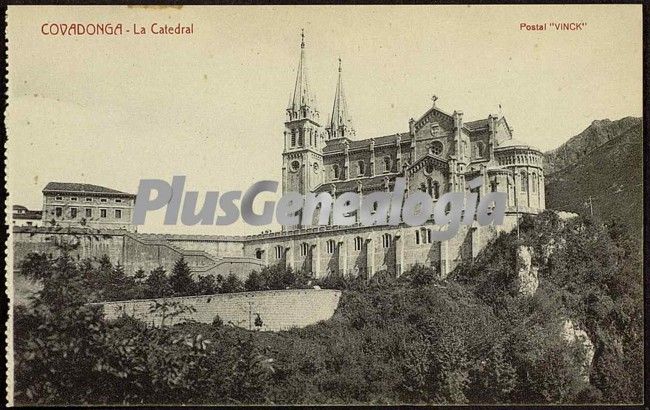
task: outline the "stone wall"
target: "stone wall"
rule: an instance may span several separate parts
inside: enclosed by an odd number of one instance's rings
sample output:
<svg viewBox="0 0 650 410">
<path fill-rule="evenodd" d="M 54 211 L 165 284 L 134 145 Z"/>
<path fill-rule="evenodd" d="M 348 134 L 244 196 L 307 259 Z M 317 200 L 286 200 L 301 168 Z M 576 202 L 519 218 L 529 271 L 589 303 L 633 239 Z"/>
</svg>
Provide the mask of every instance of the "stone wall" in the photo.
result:
<svg viewBox="0 0 650 410">
<path fill-rule="evenodd" d="M 58 228 L 13 227 L 15 260 L 19 263 L 28 252 L 56 252 L 56 244 L 64 241 L 80 243 L 74 254 L 84 258 L 99 258 L 106 254 L 113 263 L 120 263 L 129 275 L 141 268 L 148 272 L 161 265 L 169 272 L 180 256 L 186 260 L 194 275 L 235 275 L 244 281 L 252 270 L 260 270 L 265 266 L 281 264 L 312 274 L 317 279 L 333 273 L 349 276 L 371 277 L 382 271 L 400 275 L 416 264 L 434 267 L 444 278 L 461 262 L 473 259 L 499 231 L 508 231 L 516 226 L 516 218 L 510 213 L 502 226 L 461 225 L 458 234 L 446 241 L 425 240 L 427 230 L 440 230 L 440 226 L 429 223 L 421 227 L 397 226 L 371 226 L 321 227 L 248 236 L 141 234 L 117 230 L 104 230 L 91 233 Z"/>
<path fill-rule="evenodd" d="M 166 316 L 164 326 L 187 321 L 189 319 L 202 323 L 212 323 L 216 316 L 220 317 L 224 324 L 230 324 L 248 329 L 257 329 L 265 331 L 277 331 L 306 326 L 330 319 L 338 305 L 342 293 L 337 290 L 303 289 L 283 290 L 251 292 L 157 299 L 134 300 L 102 303 L 105 319 L 112 320 L 123 314 L 137 318 L 159 327 L 163 318 L 161 306 L 156 313 L 150 313 L 153 307 L 167 304 L 169 312 L 183 312 L 174 317 Z M 182 306 L 191 306 L 195 312 L 184 312 Z M 255 321 L 259 314 L 263 326 L 256 326 Z"/>
</svg>

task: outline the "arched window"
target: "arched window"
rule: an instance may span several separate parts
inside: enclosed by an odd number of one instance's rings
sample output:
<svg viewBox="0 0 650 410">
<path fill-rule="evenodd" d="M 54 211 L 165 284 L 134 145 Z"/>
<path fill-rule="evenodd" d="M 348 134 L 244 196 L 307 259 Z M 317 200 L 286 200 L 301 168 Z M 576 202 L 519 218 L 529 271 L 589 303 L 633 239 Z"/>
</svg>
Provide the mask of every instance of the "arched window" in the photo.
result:
<svg viewBox="0 0 650 410">
<path fill-rule="evenodd" d="M 299 130 L 298 143 L 299 146 L 303 146 L 304 144 L 304 131 L 305 130 L 301 129 Z"/>
<path fill-rule="evenodd" d="M 275 247 L 275 258 L 278 259 L 282 259 L 284 250 L 282 246 L 279 245 Z"/>
<path fill-rule="evenodd" d="M 332 167 L 333 179 L 339 179 L 339 166 L 336 164 L 335 163 Z"/>
<path fill-rule="evenodd" d="M 333 254 L 335 251 L 336 247 L 336 243 L 335 241 L 330 239 L 326 243 L 326 252 L 329 254 Z"/>
<path fill-rule="evenodd" d="M 300 256 L 307 256 L 309 251 L 309 244 L 307 243 L 302 243 L 300 246 Z"/>
<path fill-rule="evenodd" d="M 392 162 L 390 157 L 388 156 L 383 157 L 384 167 L 385 172 L 390 172 L 392 167 Z"/>
<path fill-rule="evenodd" d="M 533 173 L 532 176 L 532 191 L 534 194 L 537 190 L 537 185 L 538 183 L 537 178 L 537 174 Z"/>
<path fill-rule="evenodd" d="M 483 157 L 484 155 L 484 151 L 485 147 L 483 143 L 483 142 L 477 142 L 476 145 L 476 156 L 479 157 Z"/>
<path fill-rule="evenodd" d="M 387 248 L 391 246 L 392 242 L 392 236 L 389 234 L 387 233 L 382 235 L 382 246 L 385 248 Z"/>
<path fill-rule="evenodd" d="M 528 188 L 528 177 L 526 171 L 521 171 L 520 173 L 521 187 L 521 191 L 523 192 L 527 192 Z"/>
<path fill-rule="evenodd" d="M 256 259 L 262 259 L 263 254 L 264 252 L 264 250 L 260 249 L 256 249 Z"/>
<path fill-rule="evenodd" d="M 423 192 L 426 192 L 427 191 L 427 187 L 425 183 L 423 181 L 420 185 L 419 190 Z"/>
<path fill-rule="evenodd" d="M 362 248 L 363 242 L 363 238 L 359 237 L 356 237 L 354 240 L 354 250 L 356 251 L 360 251 Z"/>
<path fill-rule="evenodd" d="M 294 129 L 292 130 L 291 131 L 291 147 L 295 147 L 296 143 L 296 130 Z"/>
<path fill-rule="evenodd" d="M 357 165 L 358 165 L 358 175 L 361 176 L 365 175 L 365 165 L 364 161 L 360 160 Z"/>
<path fill-rule="evenodd" d="M 434 199 L 438 199 L 440 194 L 440 186 L 438 181 L 433 181 L 432 187 L 433 189 L 433 197 Z"/>
<path fill-rule="evenodd" d="M 416 231 L 416 244 L 428 244 L 432 243 L 432 234 L 430 229 L 425 228 L 421 228 L 417 230 Z"/>
</svg>

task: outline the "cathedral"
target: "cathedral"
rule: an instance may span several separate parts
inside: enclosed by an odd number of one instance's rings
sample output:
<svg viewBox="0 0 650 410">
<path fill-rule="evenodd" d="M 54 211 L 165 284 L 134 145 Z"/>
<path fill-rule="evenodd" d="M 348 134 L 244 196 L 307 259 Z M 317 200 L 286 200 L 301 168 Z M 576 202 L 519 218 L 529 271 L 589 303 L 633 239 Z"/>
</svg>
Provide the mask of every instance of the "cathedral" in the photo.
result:
<svg viewBox="0 0 650 410">
<path fill-rule="evenodd" d="M 435 199 L 447 192 L 465 192 L 467 182 L 479 177 L 484 181 L 477 190 L 478 195 L 491 191 L 505 192 L 507 196 L 507 209 L 509 213 L 536 213 L 544 208 L 544 180 L 541 152 L 513 138 L 513 131 L 504 117 L 489 115 L 483 119 L 464 122 L 462 111 L 446 112 L 436 105 L 437 96 L 432 98 L 432 107 L 417 119 L 410 118 L 406 132 L 365 139 L 356 139 L 356 132 L 348 111 L 344 92 L 341 63 L 339 58 L 338 79 L 331 114 L 328 121 L 324 122 L 315 104 L 315 98 L 310 89 L 306 66 L 305 43 L 303 33 L 295 87 L 286 112 L 282 175 L 283 192 L 329 192 L 334 199 L 338 193 L 354 191 L 362 195 L 375 191 L 391 191 L 396 177 L 405 177 L 408 191 L 423 190 Z"/>
</svg>

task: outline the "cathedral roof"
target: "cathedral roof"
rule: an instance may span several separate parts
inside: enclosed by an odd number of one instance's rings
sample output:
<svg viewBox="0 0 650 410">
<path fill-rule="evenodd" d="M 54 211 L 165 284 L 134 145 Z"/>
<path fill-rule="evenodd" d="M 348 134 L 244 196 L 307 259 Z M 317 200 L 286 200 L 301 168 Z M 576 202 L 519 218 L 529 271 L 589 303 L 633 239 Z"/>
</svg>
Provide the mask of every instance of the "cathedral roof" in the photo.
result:
<svg viewBox="0 0 650 410">
<path fill-rule="evenodd" d="M 360 140 L 354 140 L 344 139 L 328 142 L 326 146 L 323 149 L 323 153 L 326 154 L 344 151 L 345 141 L 347 141 L 349 150 L 366 149 L 370 149 L 371 141 L 374 141 L 375 147 L 379 147 L 389 145 L 395 145 L 398 137 L 400 137 L 402 143 L 411 139 L 410 133 L 406 132 L 404 133 L 400 133 Z"/>
<path fill-rule="evenodd" d="M 463 124 L 468 130 L 472 131 L 488 127 L 489 123 L 489 118 L 484 118 L 486 119 L 481 119 L 473 121 L 463 123 Z"/>
<path fill-rule="evenodd" d="M 391 184 L 396 174 L 394 173 L 387 173 L 373 176 L 336 181 L 331 181 L 320 185 L 314 192 L 332 192 L 332 186 L 335 186 L 337 193 L 350 192 L 356 192 L 360 182 L 363 191 L 369 190 L 373 191 L 382 190 L 385 188 L 386 178 L 389 178 L 389 184 Z"/>
<path fill-rule="evenodd" d="M 538 149 L 534 147 L 533 147 L 529 144 L 517 139 L 513 138 L 512 138 L 500 142 L 498 146 L 494 148 L 497 150 L 512 148 L 516 148 L 529 149 L 538 151 Z"/>
</svg>

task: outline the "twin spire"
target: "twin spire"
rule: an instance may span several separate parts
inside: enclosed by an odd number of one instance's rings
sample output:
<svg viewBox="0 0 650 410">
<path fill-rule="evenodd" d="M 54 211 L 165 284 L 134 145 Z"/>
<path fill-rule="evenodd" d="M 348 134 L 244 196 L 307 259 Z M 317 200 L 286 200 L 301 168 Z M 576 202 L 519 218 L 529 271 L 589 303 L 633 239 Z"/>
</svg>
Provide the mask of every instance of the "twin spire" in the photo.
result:
<svg viewBox="0 0 650 410">
<path fill-rule="evenodd" d="M 301 50 L 295 86 L 292 98 L 287 109 L 287 113 L 290 121 L 301 119 L 310 119 L 318 123 L 319 114 L 316 104 L 315 96 L 310 91 L 306 63 L 304 33 L 302 29 L 301 36 Z M 347 104 L 343 90 L 341 60 L 339 57 L 338 62 L 338 78 L 331 117 L 327 129 L 328 135 L 328 139 L 334 139 L 354 136 L 355 132 L 351 118 L 348 113 Z"/>
</svg>

